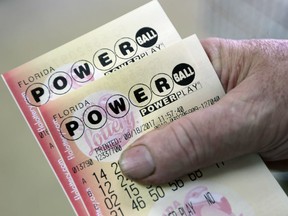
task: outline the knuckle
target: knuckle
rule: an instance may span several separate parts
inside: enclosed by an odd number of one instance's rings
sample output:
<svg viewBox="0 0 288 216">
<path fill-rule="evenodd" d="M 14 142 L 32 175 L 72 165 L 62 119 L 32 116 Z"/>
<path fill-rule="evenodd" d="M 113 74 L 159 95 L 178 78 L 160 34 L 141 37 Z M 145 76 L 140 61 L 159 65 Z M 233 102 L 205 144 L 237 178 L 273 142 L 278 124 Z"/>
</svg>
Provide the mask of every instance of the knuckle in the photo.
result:
<svg viewBox="0 0 288 216">
<path fill-rule="evenodd" d="M 179 159 L 182 163 L 183 166 L 189 166 L 197 164 L 199 164 L 201 156 L 203 156 L 199 153 L 203 150 L 201 150 L 201 145 L 196 143 L 200 135 L 199 134 L 197 128 L 195 124 L 185 117 L 183 117 L 183 118 L 170 125 L 169 129 L 174 139 L 170 139 L 170 141 L 173 141 L 174 148 L 177 148 L 176 151 Z"/>
</svg>

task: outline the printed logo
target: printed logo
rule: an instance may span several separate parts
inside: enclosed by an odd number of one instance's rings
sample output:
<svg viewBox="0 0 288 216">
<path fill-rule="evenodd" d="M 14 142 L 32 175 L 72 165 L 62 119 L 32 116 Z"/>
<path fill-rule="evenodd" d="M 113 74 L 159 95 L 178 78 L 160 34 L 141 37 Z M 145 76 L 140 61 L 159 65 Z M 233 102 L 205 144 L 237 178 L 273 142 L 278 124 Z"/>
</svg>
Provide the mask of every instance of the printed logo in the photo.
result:
<svg viewBox="0 0 288 216">
<path fill-rule="evenodd" d="M 172 72 L 172 76 L 174 81 L 179 85 L 184 86 L 186 86 L 193 82 L 193 81 L 195 77 L 195 72 L 193 68 L 193 67 L 188 64 L 184 63 L 183 63 L 176 65 Z"/>
<path fill-rule="evenodd" d="M 128 90 L 122 94 L 104 91 L 94 93 L 88 96 L 80 102 L 65 109 L 53 116 L 55 122 L 61 122 L 59 128 L 61 134 L 63 138 L 70 141 L 74 141 L 78 148 L 86 155 L 99 161 L 110 161 L 116 158 L 118 154 L 128 142 L 138 134 L 150 128 L 156 128 L 159 126 L 155 122 L 145 123 L 141 126 L 142 117 L 161 109 L 178 100 L 201 89 L 202 85 L 200 81 L 192 83 L 195 77 L 194 69 L 189 64 L 181 63 L 172 68 L 170 74 L 164 73 L 159 73 L 154 75 L 145 83 L 136 83 Z M 64 74 L 61 74 L 63 78 L 54 78 L 57 87 L 62 88 L 66 85 L 68 86 L 68 82 L 64 82 Z M 37 92 L 34 94 L 41 94 L 41 92 Z M 82 69 L 83 74 L 86 70 Z M 174 92 L 175 87 L 178 87 Z M 87 69 L 89 67 L 87 62 Z"/>
<path fill-rule="evenodd" d="M 26 80 L 22 80 L 18 82 L 18 87 L 28 86 L 25 92 L 25 97 L 28 103 L 33 106 L 38 107 L 48 102 L 52 98 L 65 94 L 71 90 L 82 86 L 86 83 L 89 82 L 120 69 L 164 48 L 164 44 L 162 43 L 155 45 L 158 40 L 158 33 L 153 28 L 147 27 L 143 27 L 136 32 L 135 39 L 127 37 L 123 37 L 115 42 L 114 46 L 108 48 L 105 47 L 98 50 L 91 56 L 92 62 L 83 59 L 71 64 L 62 66 L 55 71 L 55 69 L 51 67 L 49 68 L 34 74 L 33 76 L 29 76 Z M 36 81 L 45 77 L 48 79 L 42 83 Z M 140 50 L 139 52 L 139 47 L 144 47 Z M 117 62 L 118 66 L 115 66 Z"/>
<path fill-rule="evenodd" d="M 152 46 L 156 43 L 158 39 L 158 35 L 156 31 L 152 28 L 148 27 L 143 27 L 145 28 L 141 28 L 136 34 L 136 40 L 139 46 L 147 48 Z"/>
<path fill-rule="evenodd" d="M 140 123 L 140 118 L 136 108 L 130 107 L 130 103 L 126 97 L 120 94 L 110 93 L 104 92 L 98 92 L 89 96 L 84 100 L 76 105 L 68 109 L 63 111 L 60 116 L 59 112 L 56 118 L 62 118 L 67 117 L 62 122 L 60 126 L 60 132 L 62 137 L 70 141 L 74 141 L 77 146 L 80 150 L 82 152 L 89 157 L 99 161 L 112 161 L 122 150 L 124 146 L 128 143 L 128 139 L 123 138 L 124 134 L 134 129 L 137 118 L 137 123 Z"/>
</svg>

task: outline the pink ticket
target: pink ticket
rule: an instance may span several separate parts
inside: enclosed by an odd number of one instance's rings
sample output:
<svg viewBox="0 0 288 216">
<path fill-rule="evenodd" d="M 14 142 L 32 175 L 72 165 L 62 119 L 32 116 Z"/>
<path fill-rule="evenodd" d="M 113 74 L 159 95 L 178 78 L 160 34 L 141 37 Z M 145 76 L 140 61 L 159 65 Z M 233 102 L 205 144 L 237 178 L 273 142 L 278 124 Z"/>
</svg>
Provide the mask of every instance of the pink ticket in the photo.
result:
<svg viewBox="0 0 288 216">
<path fill-rule="evenodd" d="M 153 1 L 103 26 L 80 37 L 27 63 L 4 74 L 3 78 L 40 146 L 49 162 L 71 203 L 75 211 L 79 215 L 89 215 L 88 211 L 71 176 L 69 171 L 38 112 L 37 108 L 89 83 L 105 75 L 116 72 L 121 68 L 125 67 L 163 49 L 167 46 L 175 42 L 180 40 L 179 35 L 157 1 Z"/>
<path fill-rule="evenodd" d="M 217 216 L 287 215 L 288 210 L 287 197 L 267 168 L 257 155 L 252 155 L 225 162 L 220 162 L 209 168 L 196 170 L 181 178 L 176 179 L 164 185 L 156 185 L 144 186 L 132 181 L 124 176 L 121 172 L 117 161 L 121 153 L 125 149 L 136 139 L 145 133 L 175 120 L 190 113 L 212 105 L 221 99 L 224 94 L 222 86 L 197 37 L 194 35 L 119 71 L 96 81 L 45 105 L 39 108 L 47 126 L 81 195 L 90 215 L 116 215 L 120 216 L 141 215 L 149 215 L 174 216 L 178 215 Z"/>
</svg>

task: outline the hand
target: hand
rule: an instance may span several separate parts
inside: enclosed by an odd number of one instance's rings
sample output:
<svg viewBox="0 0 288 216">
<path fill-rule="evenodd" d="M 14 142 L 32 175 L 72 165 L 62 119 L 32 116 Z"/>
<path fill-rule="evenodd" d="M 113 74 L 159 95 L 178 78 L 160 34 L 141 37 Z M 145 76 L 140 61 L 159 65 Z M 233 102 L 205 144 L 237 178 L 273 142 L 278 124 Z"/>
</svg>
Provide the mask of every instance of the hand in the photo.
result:
<svg viewBox="0 0 288 216">
<path fill-rule="evenodd" d="M 141 137 L 132 144 L 127 150 L 123 152 L 119 162 L 123 173 L 128 177 L 144 184 L 158 184 L 167 182 L 197 169 L 211 165 L 218 162 L 251 153 L 259 153 L 263 159 L 271 164 L 280 164 L 288 170 L 288 41 L 280 40 L 250 40 L 238 41 L 219 39 L 203 39 L 202 44 L 212 63 L 227 94 L 217 104 L 190 114 L 160 129 L 155 130 Z"/>
</svg>

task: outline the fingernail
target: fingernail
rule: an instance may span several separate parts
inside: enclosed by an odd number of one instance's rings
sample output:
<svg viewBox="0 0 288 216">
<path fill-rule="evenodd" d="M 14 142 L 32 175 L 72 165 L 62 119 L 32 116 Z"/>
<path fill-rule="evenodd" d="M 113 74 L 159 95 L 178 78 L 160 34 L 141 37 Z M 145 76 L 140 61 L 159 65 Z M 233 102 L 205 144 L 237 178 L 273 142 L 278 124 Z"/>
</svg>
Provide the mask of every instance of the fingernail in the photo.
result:
<svg viewBox="0 0 288 216">
<path fill-rule="evenodd" d="M 129 178 L 137 180 L 138 179 L 142 179 L 149 176 L 153 173 L 155 169 L 155 165 L 152 157 L 148 149 L 143 145 L 137 145 L 132 147 L 131 147 L 124 151 L 121 156 L 119 163 L 121 169 L 124 175 L 125 175 Z"/>
</svg>

